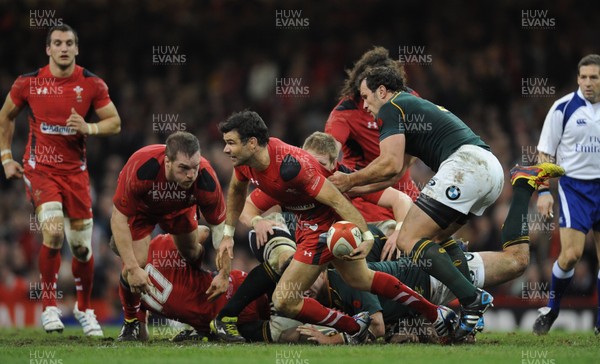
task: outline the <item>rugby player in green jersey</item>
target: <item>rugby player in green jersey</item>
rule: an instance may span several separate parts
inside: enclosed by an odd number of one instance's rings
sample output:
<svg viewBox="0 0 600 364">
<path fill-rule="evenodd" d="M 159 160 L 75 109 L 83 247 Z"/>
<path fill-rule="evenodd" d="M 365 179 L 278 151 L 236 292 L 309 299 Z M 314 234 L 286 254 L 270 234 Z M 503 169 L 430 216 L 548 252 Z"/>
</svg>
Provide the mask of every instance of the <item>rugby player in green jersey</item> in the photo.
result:
<svg viewBox="0 0 600 364">
<path fill-rule="evenodd" d="M 515 167 L 511 172 L 511 181 L 513 185 L 513 199 L 506 219 L 502 229 L 502 251 L 464 252 L 460 249 L 453 250 L 449 255 L 454 264 L 469 267 L 463 275 L 478 288 L 491 287 L 507 282 L 520 276 L 528 266 L 529 258 L 528 209 L 530 198 L 536 188 L 529 181 L 542 182 L 548 179 L 549 175 L 538 178 L 537 173 L 531 173 L 531 167 Z M 374 337 L 380 337 L 384 335 L 389 338 L 394 332 L 390 332 L 391 327 L 406 324 L 408 318 L 416 318 L 416 314 L 405 307 L 384 298 L 350 288 L 333 268 L 322 273 L 310 290 L 309 295 L 317 299 L 324 305 L 337 308 L 350 315 L 356 312 L 368 311 L 372 319 L 370 331 Z M 370 254 L 367 258 L 369 268 L 376 271 L 383 271 L 394 276 L 435 304 L 446 305 L 456 297 L 438 280 L 426 273 L 405 256 L 393 261 L 377 261 L 386 239 L 382 234 L 373 234 L 377 237 Z M 308 340 L 326 344 L 344 343 L 343 335 L 312 325 L 305 325 L 299 328 L 298 332 L 309 337 Z M 436 340 L 434 331 L 426 327 L 426 321 L 417 318 L 411 327 L 399 329 L 401 334 L 409 334 L 427 342 Z M 565 172 L 553 164 L 545 167 L 556 169 L 555 177 Z M 482 321 L 479 327 L 483 328 Z"/>
<path fill-rule="evenodd" d="M 394 68 L 379 67 L 368 70 L 359 77 L 360 94 L 364 101 L 364 106 L 375 118 L 380 128 L 380 155 L 362 170 L 349 174 L 337 173 L 329 178 L 343 193 L 354 187 L 353 193 L 369 192 L 392 185 L 410 164 L 410 156 L 419 158 L 436 173 L 422 191 L 414 206 L 410 209 L 399 234 L 397 246 L 408 255 L 414 264 L 446 285 L 459 300 L 461 305 L 460 322 L 455 334 L 455 340 L 462 340 L 473 330 L 486 310 L 492 306 L 493 297 L 485 291 L 473 285 L 453 263 L 447 252 L 459 248 L 451 241 L 451 235 L 466 223 L 472 215 L 480 216 L 500 195 L 504 181 L 504 174 L 501 164 L 490 151 L 490 147 L 459 118 L 444 108 L 406 92 L 401 75 Z M 557 175 L 556 165 L 543 164 L 520 172 L 532 177 L 528 180 L 535 189 L 540 178 Z"/>
</svg>

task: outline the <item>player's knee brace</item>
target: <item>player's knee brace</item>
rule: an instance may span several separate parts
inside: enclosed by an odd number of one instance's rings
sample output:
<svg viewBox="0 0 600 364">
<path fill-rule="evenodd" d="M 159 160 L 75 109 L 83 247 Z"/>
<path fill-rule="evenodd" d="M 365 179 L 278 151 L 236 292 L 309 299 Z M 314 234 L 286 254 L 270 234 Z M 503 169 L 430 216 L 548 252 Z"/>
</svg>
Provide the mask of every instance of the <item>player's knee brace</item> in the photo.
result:
<svg viewBox="0 0 600 364">
<path fill-rule="evenodd" d="M 50 246 L 57 249 L 61 248 L 64 237 L 63 223 L 64 219 L 63 208 L 62 203 L 55 201 L 51 202 L 42 203 L 37 210 L 37 218 L 45 236 L 45 243 Z M 46 239 L 50 239 L 50 241 L 46 241 Z"/>
<path fill-rule="evenodd" d="M 37 214 L 37 218 L 41 225 L 42 224 L 53 218 L 64 218 L 63 207 L 61 202 L 54 201 L 52 202 L 47 202 L 40 205 Z"/>
<path fill-rule="evenodd" d="M 85 262 L 89 261 L 92 255 L 92 248 L 91 243 L 92 237 L 93 223 L 93 219 L 84 219 L 82 225 L 82 229 L 78 230 L 72 229 L 69 218 L 65 218 L 65 234 L 72 253 L 78 260 Z"/>
<path fill-rule="evenodd" d="M 251 251 L 259 262 L 268 264 L 272 268 L 274 272 L 280 275 L 283 273 L 284 267 L 279 265 L 281 255 L 287 252 L 293 255 L 296 250 L 296 244 L 293 240 L 289 230 L 285 227 L 273 227 L 274 234 L 269 234 L 267 243 L 259 248 L 257 243 L 255 230 L 251 230 L 249 233 L 249 242 Z"/>
</svg>

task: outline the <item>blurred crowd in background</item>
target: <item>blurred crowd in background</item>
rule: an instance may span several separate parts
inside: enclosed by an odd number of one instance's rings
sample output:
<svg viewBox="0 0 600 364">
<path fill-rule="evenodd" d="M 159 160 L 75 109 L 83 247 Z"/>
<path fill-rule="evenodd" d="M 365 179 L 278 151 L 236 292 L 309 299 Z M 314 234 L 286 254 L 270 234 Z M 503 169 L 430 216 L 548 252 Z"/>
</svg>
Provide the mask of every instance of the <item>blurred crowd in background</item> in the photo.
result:
<svg viewBox="0 0 600 364">
<path fill-rule="evenodd" d="M 600 52 L 595 24 L 598 4 L 575 5 L 573 1 L 484 1 L 438 2 L 424 6 L 422 1 L 203 1 L 159 1 L 96 0 L 92 1 L 0 1 L 0 88 L 3 101 L 17 76 L 48 64 L 44 45 L 47 27 L 31 26 L 45 14 L 73 26 L 79 33 L 79 63 L 104 79 L 122 120 L 122 133 L 110 138 L 88 138 L 87 152 L 94 204 L 94 243 L 95 265 L 94 298 L 109 300 L 119 310 L 117 290 L 120 261 L 108 248 L 112 199 L 119 171 L 130 155 L 142 146 L 163 142 L 171 131 L 185 129 L 200 138 L 202 154 L 212 162 L 226 191 L 232 168 L 216 125 L 231 113 L 248 108 L 258 112 L 269 126 L 272 135 L 299 146 L 311 132 L 322 129 L 331 109 L 336 105 L 346 69 L 373 45 L 386 47 L 395 59 L 412 47 L 425 62 L 406 63 L 408 85 L 421 95 L 458 115 L 488 143 L 505 168 L 506 180 L 504 193 L 483 217 L 472 220 L 458 235 L 469 241 L 469 250 L 501 250 L 500 230 L 512 198 L 508 172 L 514 164 L 535 164 L 536 145 L 547 110 L 556 99 L 576 89 L 576 64 L 583 55 Z M 31 282 L 39 280 L 37 258 L 42 236 L 21 180 L 7 181 L 3 175 L 0 179 L 0 285 L 10 286 L 18 278 Z M 524 282 L 547 282 L 558 247 L 558 222 L 536 218 L 535 195 L 531 203 L 532 257 L 529 269 L 521 278 L 492 291 L 498 294 L 521 296 Z M 568 294 L 578 296 L 592 296 L 597 268 L 590 238 Z M 12 148 L 15 158 L 23 155 L 29 126 L 24 112 L 18 117 Z M 64 244 L 59 287 L 67 296 L 74 293 L 68 246 Z M 245 231 L 238 229 L 235 266 L 249 271 L 256 262 L 245 253 Z M 433 173 L 420 162 L 412 168 L 413 178 L 421 188 Z M 303 90 L 295 94 L 281 94 L 276 86 L 293 79 Z M 533 94 L 522 87 L 530 79 L 542 80 L 548 86 Z M 296 26 L 286 27 L 281 19 L 296 18 Z M 207 268 L 214 267 L 213 255 L 206 256 Z M 524 12 L 536 8 L 538 13 Z"/>
</svg>

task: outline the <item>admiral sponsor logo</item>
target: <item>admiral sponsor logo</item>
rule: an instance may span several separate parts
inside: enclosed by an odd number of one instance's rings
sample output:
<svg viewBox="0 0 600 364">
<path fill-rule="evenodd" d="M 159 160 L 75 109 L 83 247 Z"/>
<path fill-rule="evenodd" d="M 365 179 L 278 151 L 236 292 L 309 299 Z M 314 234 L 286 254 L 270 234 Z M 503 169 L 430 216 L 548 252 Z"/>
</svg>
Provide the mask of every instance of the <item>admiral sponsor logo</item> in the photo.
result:
<svg viewBox="0 0 600 364">
<path fill-rule="evenodd" d="M 48 124 L 44 122 L 43 121 L 40 125 L 40 131 L 45 134 L 58 135 L 74 135 L 76 134 L 76 130 L 72 128 L 65 126 Z"/>
</svg>

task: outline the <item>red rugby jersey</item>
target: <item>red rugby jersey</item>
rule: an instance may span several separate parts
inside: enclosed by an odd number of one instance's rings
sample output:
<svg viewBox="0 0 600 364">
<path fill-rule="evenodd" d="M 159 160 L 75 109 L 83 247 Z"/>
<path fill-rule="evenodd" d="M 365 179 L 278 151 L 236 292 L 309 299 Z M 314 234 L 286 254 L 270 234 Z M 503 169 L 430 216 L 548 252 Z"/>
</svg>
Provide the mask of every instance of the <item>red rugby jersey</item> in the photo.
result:
<svg viewBox="0 0 600 364">
<path fill-rule="evenodd" d="M 248 275 L 244 271 L 232 270 L 230 274 L 228 291 L 211 302 L 206 301 L 208 297 L 205 293 L 210 286 L 213 276 L 210 272 L 190 267 L 180 255 L 170 234 L 163 234 L 154 238 L 149 247 L 147 264 L 145 268 L 149 275 L 154 287 L 150 293 L 142 296 L 142 305 L 146 309 L 177 321 L 189 324 L 201 332 L 208 333 L 210 323 L 238 289 Z M 269 307 L 267 297 L 262 296 L 245 308 L 240 315 L 238 323 L 243 323 L 268 318 Z"/>
<path fill-rule="evenodd" d="M 225 201 L 219 181 L 214 170 L 207 159 L 202 157 L 196 182 L 187 190 L 181 187 L 175 182 L 167 181 L 165 173 L 165 144 L 158 144 L 143 147 L 131 156 L 120 173 L 116 190 L 113 200 L 115 207 L 126 216 L 141 214 L 152 216 L 162 216 L 177 212 L 182 209 L 195 205 L 199 207 L 202 214 L 208 223 L 215 225 L 224 221 L 226 213 Z"/>
<path fill-rule="evenodd" d="M 86 169 L 85 135 L 77 134 L 72 128 L 66 127 L 66 121 L 71 114 L 71 108 L 75 108 L 78 114 L 86 118 L 91 111 L 99 109 L 107 105 L 111 102 L 108 92 L 108 88 L 103 80 L 89 71 L 79 66 L 75 66 L 74 72 L 68 77 L 60 78 L 52 75 L 48 65 L 36 71 L 20 76 L 14 83 L 10 91 L 10 97 L 14 104 L 20 108 L 28 106 L 29 136 L 23 160 L 24 167 L 63 175 Z"/>
</svg>

